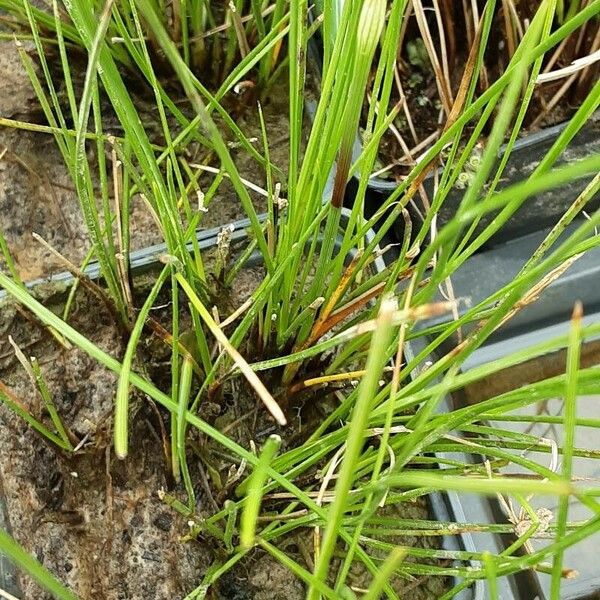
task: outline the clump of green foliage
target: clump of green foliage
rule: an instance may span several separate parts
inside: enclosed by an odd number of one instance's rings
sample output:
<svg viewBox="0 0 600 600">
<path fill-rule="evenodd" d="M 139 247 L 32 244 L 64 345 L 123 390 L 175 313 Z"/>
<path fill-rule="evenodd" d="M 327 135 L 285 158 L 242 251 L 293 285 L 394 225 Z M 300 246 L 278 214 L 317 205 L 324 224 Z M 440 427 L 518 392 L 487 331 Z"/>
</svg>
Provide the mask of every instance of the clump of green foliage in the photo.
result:
<svg viewBox="0 0 600 600">
<path fill-rule="evenodd" d="M 568 234 L 564 231 L 600 188 L 598 175 L 560 219 L 513 281 L 473 307 L 439 299 L 441 287 L 525 202 L 542 191 L 600 171 L 600 155 L 555 169 L 557 160 L 600 103 L 600 83 L 596 85 L 530 177 L 499 192 L 496 187 L 524 121 L 545 55 L 600 12 L 600 1 L 594 1 L 553 29 L 557 3 L 543 1 L 504 73 L 476 98 L 475 92 L 494 14 L 492 2 L 483 12 L 461 88 L 440 138 L 371 218 L 364 214 L 365 195 L 380 139 L 399 107 L 389 108 L 399 34 L 408 3 L 395 0 L 387 10 L 385 0 L 347 1 L 339 11 L 326 2 L 323 13 L 324 60 L 320 96 L 307 146 L 301 146 L 307 47 L 310 32 L 307 2 L 290 3 L 283 30 L 250 51 L 225 81 L 233 86 L 250 66 L 275 51 L 280 33 L 287 36 L 290 128 L 289 163 L 286 182 L 269 161 L 267 132 L 259 160 L 265 169 L 268 213 L 259 217 L 212 113 L 224 114 L 218 93 L 209 98 L 202 92 L 189 57 L 150 0 L 123 3 L 138 24 L 137 10 L 144 14 L 143 35 L 135 42 L 141 69 L 153 86 L 167 146 L 154 147 L 140 122 L 120 65 L 107 40 L 113 12 L 99 14 L 84 0 L 67 4 L 69 18 L 88 54 L 86 84 L 79 99 L 71 88 L 68 110 L 75 130 L 67 128 L 63 106 L 56 97 L 34 13 L 26 10 L 42 63 L 43 85 L 29 69 L 50 125 L 73 176 L 107 290 L 130 337 L 124 357 L 111 357 L 34 299 L 17 278 L 0 273 L 0 286 L 43 322 L 120 376 L 114 415 L 115 454 L 125 459 L 129 445 L 129 387 L 135 386 L 170 414 L 173 473 L 187 491 L 186 503 L 174 497 L 168 501 L 196 524 L 191 535 L 211 535 L 227 552 L 227 562 L 210 570 L 188 598 L 200 597 L 226 571 L 258 546 L 272 555 L 306 583 L 308 599 L 349 597 L 348 575 L 353 564 L 360 561 L 373 576 L 366 598 L 397 597 L 392 581 L 426 574 L 457 579 L 444 598 L 450 598 L 477 580 L 486 580 L 493 599 L 498 578 L 532 568 L 551 574 L 553 598 L 560 598 L 563 550 L 600 530 L 596 487 L 574 481 L 572 459 L 583 452 L 574 446 L 577 395 L 600 393 L 597 367 L 579 367 L 580 345 L 600 332 L 598 324 L 584 326 L 577 307 L 569 334 L 519 351 L 502 360 L 462 373 L 462 363 L 498 329 L 538 295 L 578 256 L 600 245 L 598 211 Z M 200 140 L 215 152 L 249 218 L 247 248 L 229 264 L 231 284 L 253 250 L 259 252 L 266 276 L 225 329 L 211 315 L 209 279 L 195 233 L 202 216 L 190 199 L 197 190 L 195 175 L 184 167 L 179 153 L 196 126 L 201 126 Z M 486 555 L 413 548 L 398 549 L 378 539 L 393 527 L 377 513 L 382 506 L 412 501 L 436 490 L 509 497 L 528 515 L 528 525 L 503 553 Z M 126 197 L 118 214 L 110 206 L 105 164 L 91 165 L 84 151 L 88 143 L 111 145 L 127 173 L 127 191 L 140 190 L 160 223 L 166 246 L 165 264 L 143 306 L 134 306 L 127 292 L 127 246 L 115 247 L 110 223 L 128 232 Z M 197 410 L 213 386 L 242 375 L 282 428 L 255 454 L 200 418 Z M 199 519 L 187 462 L 188 428 L 193 428 L 248 464 L 248 474 L 229 503 L 209 518 Z M 565 397 L 565 411 L 554 421 L 565 431 L 560 470 L 521 456 L 522 444 L 507 427 L 490 430 L 486 421 L 503 422 L 519 409 L 556 396 Z M 494 373 L 560 348 L 568 349 L 565 373 L 450 412 L 438 411 L 445 397 Z M 171 388 L 164 391 L 135 368 L 136 351 L 147 316 L 161 290 L 168 286 L 173 307 L 172 325 Z M 277 399 L 318 385 L 311 403 L 334 397 L 334 409 L 295 447 L 280 447 L 287 415 Z M 173 138 L 166 115 L 176 109 L 157 79 L 148 44 L 156 43 L 176 74 L 197 117 L 186 123 L 186 134 Z M 471 157 L 485 127 L 492 128 L 453 220 L 431 237 L 435 217 Z M 438 166 L 442 150 L 447 155 L 436 192 L 423 223 L 413 229 L 405 211 L 427 173 Z M 277 547 L 284 537 L 308 527 L 314 531 L 314 569 Z M 557 497 L 560 508 L 536 551 L 521 553 L 540 528 L 541 517 L 532 506 L 532 495 Z M 351 152 L 376 48 L 378 52 L 363 151 L 357 159 Z M 407 219 L 406 231 L 393 259 L 381 268 L 379 244 L 397 219 Z M 124 129 L 121 140 L 102 136 L 101 83 Z M 196 352 L 189 352 L 179 320 L 182 296 L 189 301 Z M 456 525 L 419 520 L 404 524 L 407 529 L 438 536 L 448 535 Z M 593 516 L 581 523 L 569 522 L 567 507 L 572 497 L 590 507 Z M 355 172 L 360 180 L 348 217 L 341 217 L 346 183 Z M 56 581 L 15 552 L 10 553 L 49 589 L 56 590 Z M 96 168 L 103 186 L 104 228 L 96 209 L 91 173 Z M 259 520 L 267 493 L 284 493 L 275 514 Z M 66 81 L 70 71 L 58 18 L 53 23 Z M 447 352 L 441 347 L 469 325 L 471 333 Z M 418 321 L 453 312 L 440 324 L 417 327 Z M 527 475 L 506 478 L 506 465 L 518 465 Z M 543 440 L 528 435 L 527 445 L 546 452 Z M 322 371 L 314 377 L 304 369 L 316 360 Z M 463 529 L 492 528 L 491 524 L 461 523 Z M 496 215 L 488 226 L 476 228 L 487 213 Z M 213 338 L 220 344 L 217 355 L 208 351 Z M 454 560 L 451 566 L 435 564 L 441 556 Z M 503 158 L 497 161 L 499 148 L 509 138 Z M 387 561 L 371 550 L 385 550 Z"/>
<path fill-rule="evenodd" d="M 184 61 L 202 81 L 207 88 L 217 89 L 239 63 L 255 48 L 264 48 L 274 40 L 257 65 L 255 81 L 251 83 L 261 88 L 267 85 L 279 63 L 284 35 L 289 20 L 285 0 L 266 2 L 259 0 L 237 0 L 229 2 L 210 3 L 203 0 L 176 0 L 172 2 L 153 0 L 143 4 L 120 0 L 106 2 L 95 0 L 84 8 L 97 15 L 107 13 L 104 41 L 105 47 L 120 67 L 128 70 L 130 74 L 146 74 L 140 54 L 140 43 L 143 39 L 158 69 L 165 66 L 159 43 L 148 24 L 150 12 L 157 17 L 165 34 L 176 44 Z M 48 48 L 56 45 L 60 35 L 65 45 L 70 51 L 85 51 L 86 41 L 73 16 L 73 7 L 58 0 L 35 5 L 21 0 L 1 0 L 0 7 L 10 16 L 3 23 L 18 37 L 29 37 L 28 22 L 34 21 L 42 40 Z"/>
</svg>

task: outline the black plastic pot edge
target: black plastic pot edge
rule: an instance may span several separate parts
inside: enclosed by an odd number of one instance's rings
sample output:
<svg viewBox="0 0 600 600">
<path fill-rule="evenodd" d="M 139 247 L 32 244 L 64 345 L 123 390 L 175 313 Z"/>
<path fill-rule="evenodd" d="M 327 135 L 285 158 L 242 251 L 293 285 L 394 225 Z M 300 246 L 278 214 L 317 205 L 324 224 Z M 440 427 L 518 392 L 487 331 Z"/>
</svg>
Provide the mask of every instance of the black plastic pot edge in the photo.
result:
<svg viewBox="0 0 600 600">
<path fill-rule="evenodd" d="M 530 149 L 533 153 L 533 151 L 542 144 L 546 145 L 552 144 L 569 123 L 567 121 L 559 124 L 542 129 L 533 133 L 530 133 L 516 141 L 513 150 L 514 153 Z M 375 176 L 371 176 L 369 179 L 371 189 L 383 193 L 391 194 L 398 186 L 398 183 L 390 180 Z M 362 142 L 359 135 L 355 143 L 355 151 L 358 155 L 362 150 Z M 600 119 L 600 113 L 596 112 L 592 119 L 596 120 Z M 498 155 L 503 156 L 506 146 L 503 145 Z M 430 175 L 427 179 L 432 179 L 434 175 Z"/>
<path fill-rule="evenodd" d="M 544 227 L 551 226 L 583 189 L 590 180 L 591 176 L 541 194 L 534 199 L 530 199 L 488 243 L 488 247 L 533 232 Z M 526 179 L 569 123 L 565 122 L 527 135 L 516 142 L 503 174 L 499 189 Z M 600 111 L 596 111 L 561 156 L 557 164 L 572 162 L 591 154 L 600 152 Z M 370 177 L 367 193 L 374 210 L 400 186 L 398 182 L 385 180 L 378 177 Z M 437 227 L 440 228 L 452 218 L 462 199 L 465 191 L 456 189 L 451 190 L 438 216 Z M 429 197 L 433 196 L 436 173 L 432 173 L 425 180 L 423 185 Z M 356 161 L 362 150 L 362 141 L 357 134 L 353 157 Z M 404 222 L 401 218 L 395 225 L 396 236 L 402 239 L 404 228 Z M 592 210 L 600 206 L 600 194 L 597 194 L 586 206 Z M 488 219 L 483 219 L 477 232 L 488 223 Z M 504 145 L 498 154 L 500 158 L 506 149 Z M 352 185 L 357 186 L 357 175 Z M 414 213 L 412 218 L 419 218 Z"/>
<path fill-rule="evenodd" d="M 133 251 L 129 254 L 130 260 L 129 268 L 132 275 L 138 275 L 161 263 L 161 258 L 167 254 L 167 247 L 165 243 L 160 243 Z M 231 234 L 231 241 L 234 242 L 246 236 L 246 229 L 250 227 L 250 219 L 242 219 L 226 223 L 221 227 L 217 227 L 196 231 L 196 239 L 200 250 L 204 250 L 214 245 L 218 234 L 224 228 L 233 228 Z M 73 274 L 67 271 L 63 271 L 29 281 L 23 283 L 28 289 L 32 289 L 43 284 L 57 284 L 62 283 L 66 285 L 73 283 L 76 278 Z M 96 280 L 101 278 L 100 263 L 93 261 L 82 271 L 89 279 Z M 0 301 L 7 296 L 6 290 L 0 289 Z M 192 242 L 188 242 L 187 247 L 190 254 L 193 250 Z M 267 219 L 267 214 L 259 216 L 259 221 L 263 222 Z"/>
</svg>

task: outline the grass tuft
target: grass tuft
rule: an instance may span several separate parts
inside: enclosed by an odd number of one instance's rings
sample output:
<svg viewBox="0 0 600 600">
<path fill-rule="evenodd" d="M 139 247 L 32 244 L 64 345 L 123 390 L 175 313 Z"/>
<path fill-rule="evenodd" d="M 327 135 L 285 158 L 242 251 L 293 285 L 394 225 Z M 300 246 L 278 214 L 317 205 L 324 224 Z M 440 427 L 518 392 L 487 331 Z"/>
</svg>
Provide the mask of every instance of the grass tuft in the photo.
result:
<svg viewBox="0 0 600 600">
<path fill-rule="evenodd" d="M 449 4 L 435 2 L 431 16 L 424 3 L 403 0 L 326 3 L 310 25 L 308 2 L 230 2 L 115 0 L 104 3 L 76 0 L 44 11 L 27 1 L 0 0 L 17 32 L 32 37 L 41 70 L 21 47 L 21 56 L 48 123 L 39 126 L 2 118 L 1 125 L 54 136 L 75 185 L 90 240 L 89 259 L 99 263 L 102 281 L 92 284 L 76 266 L 68 270 L 112 310 L 126 341 L 123 356 L 111 356 L 68 322 L 69 308 L 77 299 L 74 285 L 61 318 L 37 300 L 20 279 L 18 265 L 0 232 L 0 250 L 8 272 L 0 271 L 0 287 L 25 311 L 118 376 L 112 421 L 115 455 L 125 460 L 134 444 L 130 395 L 133 387 L 158 405 L 172 488 L 160 498 L 189 524 L 184 540 L 207 540 L 218 548 L 216 561 L 190 588 L 189 598 L 204 598 L 226 572 L 264 552 L 305 582 L 308 598 L 403 597 L 399 585 L 422 577 L 448 583 L 439 597 L 451 598 L 477 581 L 487 581 L 490 598 L 499 597 L 499 579 L 530 569 L 550 578 L 553 599 L 562 596 L 564 579 L 574 573 L 565 552 L 600 531 L 598 487 L 577 477 L 574 458 L 599 459 L 600 450 L 576 446 L 577 427 L 600 428 L 600 418 L 577 416 L 585 395 L 600 394 L 599 368 L 580 361 L 584 346 L 600 334 L 600 324 L 583 322 L 581 305 L 576 305 L 569 333 L 521 348 L 493 362 L 465 370 L 466 361 L 580 259 L 600 246 L 598 210 L 581 218 L 599 189 L 600 154 L 557 166 L 600 104 L 600 84 L 591 85 L 571 120 L 527 179 L 498 190 L 518 137 L 523 133 L 545 64 L 599 18 L 600 0 L 578 4 L 543 0 L 526 28 L 503 12 L 510 58 L 496 77 L 486 61 L 495 20 L 512 2 L 489 2 L 479 15 L 469 6 L 464 15 L 469 52 L 458 90 L 452 90 L 449 67 L 457 37 L 443 28 L 442 12 Z M 442 102 L 442 126 L 392 193 L 374 208 L 367 192 L 383 135 L 405 108 L 392 103 L 393 86 L 403 83 L 397 60 L 412 12 L 425 45 L 411 49 L 412 60 L 430 62 Z M 497 233 L 542 193 L 575 181 L 583 189 L 511 280 L 475 305 L 453 295 L 453 276 Z M 55 406 L 40 363 L 17 352 L 43 402 L 50 426 L 0 381 L 0 399 L 16 416 L 62 451 L 75 451 L 68 420 Z M 505 523 L 439 523 L 428 517 L 390 517 L 386 510 L 408 510 L 436 492 L 491 498 L 505 508 Z M 131 201 L 140 194 L 160 228 L 166 250 L 145 297 L 140 299 L 129 259 Z M 564 372 L 465 404 L 449 401 L 507 370 L 561 349 L 568 356 Z M 203 249 L 202 215 L 225 183 L 248 217 L 246 231 L 222 228 L 215 259 Z M 286 73 L 289 96 L 288 165 L 274 165 L 272 132 L 262 110 L 272 81 Z M 267 437 L 239 421 L 217 426 L 206 414 L 225 394 L 257 398 L 256 419 L 277 432 Z M 421 540 L 482 532 L 514 536 L 499 553 L 441 549 L 439 544 L 410 545 L 398 540 L 402 534 Z M 308 134 L 306 130 L 309 39 L 320 28 L 323 51 L 322 79 Z M 60 599 L 75 597 L 3 534 L 0 548 Z M 245 99 L 251 107 L 259 97 L 260 141 L 250 142 L 231 100 L 234 90 L 256 90 Z M 238 307 L 222 302 L 249 264 L 262 264 L 264 276 Z M 154 137 L 129 83 L 132 72 L 149 87 L 160 134 Z M 168 348 L 159 374 L 139 349 L 151 333 Z M 251 158 L 266 182 L 244 178 L 230 151 L 233 143 Z M 438 184 L 419 218 L 410 218 L 426 176 L 434 173 Z M 438 217 L 458 188 L 463 198 L 449 222 L 438 228 Z M 552 443 L 527 428 L 543 422 L 563 432 Z M 565 398 L 564 412 L 554 416 L 535 411 L 556 397 Z M 570 522 L 568 508 L 575 500 L 591 511 L 588 519 Z M 81 87 L 70 58 L 77 51 L 88 59 Z M 555 497 L 559 511 L 550 515 L 535 507 L 540 497 Z M 261 216 L 252 200 L 257 190 L 267 197 L 268 212 Z M 353 152 L 361 118 L 366 125 L 360 157 Z M 109 114 L 117 117 L 122 135 L 107 135 Z M 213 463 L 214 455 L 232 468 L 226 479 Z M 389 242 L 396 222 L 404 223 L 403 237 Z M 290 536 L 302 540 L 302 553 L 288 549 Z M 166 322 L 152 313 L 163 297 Z M 368 576 L 362 587 L 352 577 L 358 568 Z M 201 77 L 209 63 L 215 64 L 210 83 Z"/>
</svg>

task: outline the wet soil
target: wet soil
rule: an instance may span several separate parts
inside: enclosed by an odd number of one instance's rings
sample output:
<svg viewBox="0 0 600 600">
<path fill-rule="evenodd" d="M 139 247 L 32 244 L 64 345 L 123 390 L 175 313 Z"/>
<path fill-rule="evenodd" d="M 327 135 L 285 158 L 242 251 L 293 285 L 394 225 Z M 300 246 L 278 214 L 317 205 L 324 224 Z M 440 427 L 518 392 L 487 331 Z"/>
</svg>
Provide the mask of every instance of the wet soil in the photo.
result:
<svg viewBox="0 0 600 600">
<path fill-rule="evenodd" d="M 189 531 L 188 519 L 168 507 L 159 496 L 165 490 L 183 501 L 182 490 L 172 483 L 163 433 L 169 427 L 166 415 L 133 391 L 130 453 L 126 461 L 118 461 L 111 453 L 113 407 L 117 378 L 78 348 L 63 349 L 46 329 L 5 300 L 0 325 L 0 391 L 21 403 L 39 420 L 47 419 L 41 400 L 26 372 L 21 367 L 8 340 L 9 335 L 27 356 L 37 356 L 49 392 L 74 445 L 80 446 L 75 453 L 66 453 L 41 438 L 3 404 L 0 408 L 0 478 L 7 508 L 8 524 L 14 538 L 82 599 L 113 599 L 182 598 L 197 586 L 218 552 L 217 544 L 201 540 L 183 543 L 179 540 Z M 122 359 L 125 341 L 111 311 L 85 290 L 79 291 L 69 322 L 105 352 Z M 140 368 L 159 381 L 164 370 L 163 355 L 169 353 L 166 345 L 152 336 L 145 336 L 141 346 Z M 248 270 L 240 276 L 240 289 L 228 296 L 226 304 L 243 302 L 262 276 L 261 270 Z M 34 293 L 52 310 L 59 311 L 65 296 L 63 289 L 53 285 L 39 286 Z M 227 456 L 213 460 L 207 441 L 191 435 L 189 444 L 203 446 L 202 453 L 225 478 L 234 466 Z M 19 577 L 20 598 L 39 599 L 48 597 L 27 577 Z M 225 423 L 239 417 L 238 411 L 249 412 L 248 403 L 236 402 L 217 409 Z M 200 485 L 197 491 L 201 514 L 210 515 L 214 495 Z M 269 581 L 257 566 L 253 586 L 258 594 Z M 201 481 L 198 458 L 189 457 L 194 481 Z M 161 311 L 154 316 L 161 321 Z M 257 405 L 252 398 L 252 411 Z"/>
<path fill-rule="evenodd" d="M 64 582 L 81 598 L 154 598 L 183 597 L 189 585 L 209 563 L 209 552 L 177 542 L 185 523 L 159 500 L 158 491 L 168 485 L 163 455 L 155 450 L 160 443 L 156 418 L 145 404 L 133 421 L 131 456 L 125 461 L 117 461 L 110 454 L 110 420 L 117 378 L 80 350 L 60 348 L 45 329 L 26 319 L 15 310 L 3 306 L 0 376 L 3 384 L 37 416 L 43 416 L 40 400 L 27 376 L 17 365 L 7 339 L 9 334 L 28 356 L 38 357 L 43 374 L 57 409 L 76 442 L 84 442 L 80 451 L 67 455 L 44 441 L 4 406 L 0 409 L 0 473 L 5 494 L 10 529 L 18 542 Z M 71 322 L 103 350 L 119 358 L 123 352 L 123 340 L 111 314 L 93 298 L 78 294 Z M 21 598 L 46 598 L 39 588 L 27 577 L 20 577 Z M 57 309 L 55 291 L 49 291 L 45 302 Z"/>
</svg>

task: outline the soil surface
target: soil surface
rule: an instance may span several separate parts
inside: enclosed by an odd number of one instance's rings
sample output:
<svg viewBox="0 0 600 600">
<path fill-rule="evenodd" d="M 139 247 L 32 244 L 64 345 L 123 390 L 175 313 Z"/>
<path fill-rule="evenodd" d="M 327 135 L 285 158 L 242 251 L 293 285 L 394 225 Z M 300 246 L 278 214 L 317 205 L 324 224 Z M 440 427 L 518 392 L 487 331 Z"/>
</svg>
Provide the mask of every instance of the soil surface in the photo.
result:
<svg viewBox="0 0 600 600">
<path fill-rule="evenodd" d="M 74 453 L 65 453 L 45 441 L 4 405 L 0 407 L 0 478 L 6 502 L 9 528 L 17 541 L 73 590 L 82 599 L 107 599 L 182 598 L 200 583 L 203 575 L 215 558 L 215 543 L 201 541 L 182 543 L 179 539 L 189 531 L 188 521 L 161 500 L 159 493 L 166 490 L 183 500 L 180 489 L 172 486 L 166 454 L 161 451 L 166 417 L 133 392 L 131 443 L 128 459 L 120 462 L 111 454 L 112 414 L 117 382 L 116 376 L 77 348 L 63 349 L 45 328 L 25 316 L 8 302 L 4 302 L 0 335 L 0 379 L 3 392 L 27 407 L 35 417 L 43 420 L 45 411 L 28 375 L 15 358 L 8 336 L 29 356 L 37 356 L 49 392 L 73 443 L 81 447 Z M 70 320 L 73 325 L 106 353 L 122 358 L 124 341 L 111 313 L 95 296 L 83 291 L 78 294 Z M 142 346 L 143 362 L 150 371 L 159 372 L 161 365 L 160 354 L 152 349 L 161 342 L 148 338 Z M 36 294 L 53 310 L 61 309 L 64 293 L 54 285 L 36 289 Z M 24 599 L 49 598 L 27 577 L 20 577 L 20 597 Z M 270 582 L 259 566 L 253 569 L 257 594 Z M 232 302 L 242 301 L 252 286 L 242 283 L 243 292 L 230 298 Z M 210 512 L 206 492 L 198 489 L 199 504 Z M 251 271 L 245 275 L 256 285 L 260 273 Z M 230 463 L 222 467 L 226 474 L 231 467 Z M 200 480 L 194 468 L 195 481 Z"/>
<path fill-rule="evenodd" d="M 27 356 L 38 357 L 43 374 L 58 412 L 76 440 L 85 442 L 76 454 L 66 454 L 47 443 L 4 406 L 0 407 L 0 473 L 5 494 L 10 528 L 16 540 L 73 590 L 81 598 L 179 598 L 189 591 L 189 581 L 196 581 L 209 562 L 209 553 L 196 546 L 177 543 L 186 524 L 160 501 L 158 491 L 167 485 L 164 457 L 155 449 L 161 445 L 150 411 L 144 406 L 130 433 L 135 438 L 128 461 L 117 461 L 110 453 L 110 418 L 116 390 L 116 377 L 80 350 L 60 348 L 42 327 L 4 306 L 0 349 L 0 379 L 38 417 L 42 412 L 40 400 L 25 372 L 16 363 L 6 336 L 11 335 Z M 71 321 L 102 349 L 114 356 L 123 356 L 123 342 L 111 315 L 94 299 L 79 294 Z M 21 598 L 49 598 L 27 577 L 20 577 Z"/>
</svg>

